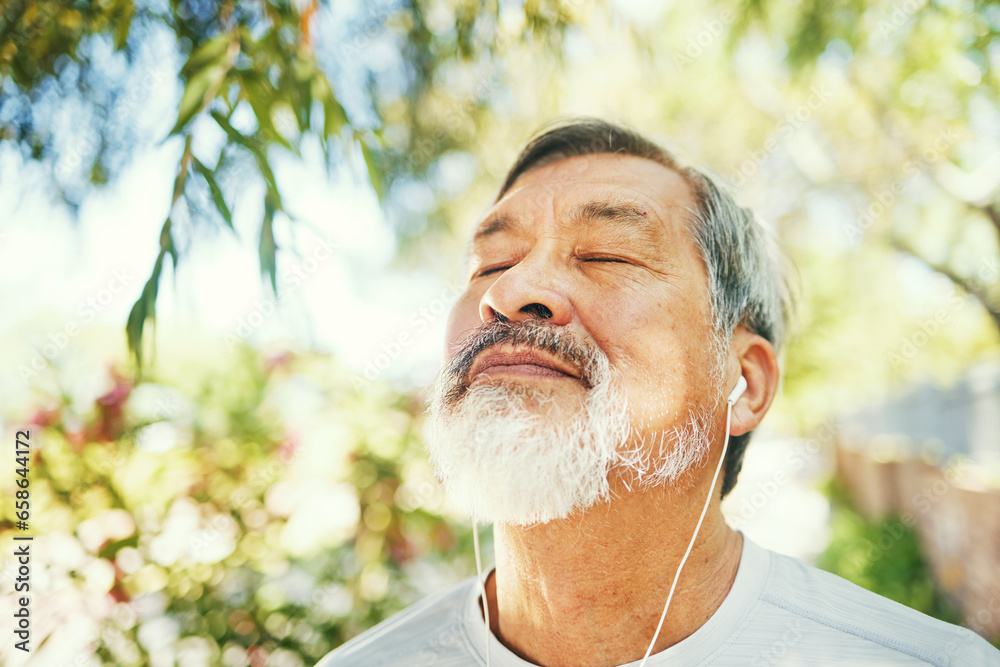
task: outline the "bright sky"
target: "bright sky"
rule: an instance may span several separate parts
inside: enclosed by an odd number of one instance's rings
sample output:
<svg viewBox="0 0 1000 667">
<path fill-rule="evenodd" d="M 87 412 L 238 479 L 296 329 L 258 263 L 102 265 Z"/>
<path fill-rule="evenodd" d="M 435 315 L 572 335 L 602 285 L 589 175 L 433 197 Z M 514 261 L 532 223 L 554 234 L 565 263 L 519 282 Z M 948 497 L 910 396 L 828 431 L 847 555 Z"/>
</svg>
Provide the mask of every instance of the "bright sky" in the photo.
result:
<svg viewBox="0 0 1000 667">
<path fill-rule="evenodd" d="M 394 243 L 369 184 L 347 172 L 328 183 L 322 168 L 285 161 L 277 168 L 286 201 L 298 220 L 294 239 L 283 224 L 276 231 L 280 248 L 294 251 L 279 261 L 279 292 L 285 296 L 271 317 L 271 294 L 259 278 L 255 238 L 259 227 L 259 194 L 250 187 L 235 205 L 238 238 L 226 229 L 197 238 L 192 253 L 183 257 L 176 278 L 165 273 L 158 302 L 158 324 L 162 333 L 176 328 L 203 327 L 207 335 L 244 337 L 257 346 L 288 336 L 317 349 L 334 351 L 347 366 L 361 373 L 370 363 L 386 364 L 376 357 L 402 335 L 407 345 L 385 369 L 386 377 L 413 377 L 417 382 L 431 379 L 443 335 L 444 314 L 455 295 L 443 279 L 426 272 L 402 273 L 389 268 Z M 76 225 L 41 192 L 22 194 L 23 171 L 9 150 L 0 154 L 5 177 L 0 187 L 0 285 L 6 315 L 0 323 L 4 337 L 16 336 L 24 345 L 5 346 L 6 368 L 19 364 L 72 322 L 101 324 L 121 329 L 154 264 L 159 231 L 167 211 L 180 145 L 179 139 L 138 156 L 119 181 L 87 199 Z"/>
<path fill-rule="evenodd" d="M 286 204 L 297 220 L 293 237 L 284 221 L 277 222 L 282 302 L 273 314 L 258 268 L 257 245 L 263 193 L 254 176 L 239 184 L 234 210 L 237 236 L 211 222 L 204 225 L 175 277 L 169 268 L 160 283 L 157 342 L 182 338 L 197 348 L 202 340 L 237 337 L 263 347 L 274 341 L 292 340 L 305 347 L 332 352 L 353 372 L 399 380 L 409 385 L 429 383 L 440 359 L 446 313 L 456 295 L 443 264 L 413 273 L 393 269 L 394 237 L 381 213 L 358 157 L 328 181 L 314 145 L 306 145 L 303 162 L 272 155 Z M 24 395 L 18 370 L 46 347 L 66 338 L 69 352 L 85 346 L 66 329 L 74 324 L 99 325 L 109 348 L 122 349 L 124 323 L 154 264 L 160 227 L 168 213 L 173 180 L 183 141 L 175 137 L 137 154 L 115 183 L 91 193 L 74 222 L 50 197 L 32 171 L 10 147 L 0 144 L 0 296 L 5 310 L 0 326 L 0 401 Z M 167 136 L 181 91 L 176 76 L 180 63 L 171 41 L 154 34 L 145 47 L 148 61 L 127 89 L 140 92 L 121 118 L 151 142 Z M 606 81 L 609 87 L 636 67 L 598 56 L 585 39 L 569 39 L 568 55 L 574 66 L 565 89 L 565 112 L 615 116 L 614 109 L 592 95 L 592 80 Z M 338 91 L 353 117 L 365 117 L 365 108 L 350 91 L 360 85 L 354 51 L 338 62 L 337 35 L 332 32 L 324 53 L 339 68 Z M 629 99 L 631 118 L 638 127 L 655 127 L 662 110 L 652 95 Z M 86 143 L 74 106 L 60 103 L 53 113 L 67 129 L 63 143 L 69 149 Z M 825 200 L 816 202 L 813 222 L 828 220 L 829 237 L 842 239 L 841 222 L 854 214 Z M 912 291 L 905 299 L 926 307 L 929 277 L 925 267 L 916 267 L 903 283 Z M 338 3 L 336 12 L 375 12 L 358 20 L 375 35 L 383 17 L 368 6 Z M 616 0 L 616 8 L 627 16 L 646 16 L 655 4 L 647 0 Z M 213 160 L 217 149 L 201 126 L 195 150 L 204 160 Z M 379 63 L 387 57 L 374 38 L 363 53 Z M 453 181 L 460 187 L 470 171 L 465 163 L 454 161 Z M 339 23 L 327 15 L 324 30 Z M 109 76 L 126 76 L 112 67 Z"/>
<path fill-rule="evenodd" d="M 271 293 L 260 277 L 256 250 L 262 212 L 263 187 L 253 173 L 235 188 L 237 199 L 231 202 L 237 235 L 211 221 L 201 224 L 191 252 L 183 254 L 177 275 L 167 268 L 161 281 L 157 309 L 158 342 L 180 335 L 197 346 L 200 338 L 244 339 L 262 348 L 275 340 L 335 354 L 341 362 L 356 373 L 423 385 L 431 380 L 440 360 L 446 315 L 457 291 L 444 278 L 425 271 L 401 272 L 390 267 L 396 244 L 367 178 L 359 153 L 328 180 L 316 143 L 306 143 L 302 160 L 271 153 L 284 201 L 297 224 L 276 220 L 280 302 L 274 310 Z M 128 314 L 142 290 L 155 261 L 160 230 L 170 208 L 170 196 L 184 139 L 175 137 L 140 152 L 111 185 L 90 192 L 75 222 L 62 206 L 53 203 L 35 164 L 26 163 L 12 147 L 0 144 L 0 296 L 5 308 L 0 324 L 0 364 L 7 371 L 0 379 L 0 398 L 9 399 L 25 394 L 19 371 L 50 344 L 60 345 L 57 362 L 72 357 L 87 336 L 75 333 L 85 325 L 100 328 L 119 348 Z M 180 62 L 170 63 L 170 44 L 155 44 L 150 50 L 161 52 L 128 90 L 142 92 L 126 111 L 129 123 L 154 140 L 165 136 L 173 122 L 180 88 L 175 75 Z M 71 103 L 60 100 L 52 114 L 61 120 L 69 152 L 87 143 Z M 194 152 L 210 162 L 217 152 L 203 126 Z"/>
</svg>

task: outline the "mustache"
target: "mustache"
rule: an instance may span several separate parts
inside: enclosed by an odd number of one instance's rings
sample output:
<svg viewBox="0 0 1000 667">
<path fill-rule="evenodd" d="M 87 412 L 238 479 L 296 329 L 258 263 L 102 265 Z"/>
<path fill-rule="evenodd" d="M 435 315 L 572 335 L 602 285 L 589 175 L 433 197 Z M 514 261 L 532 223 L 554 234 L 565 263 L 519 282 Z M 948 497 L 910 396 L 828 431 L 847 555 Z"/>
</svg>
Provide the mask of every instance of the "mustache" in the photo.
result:
<svg viewBox="0 0 1000 667">
<path fill-rule="evenodd" d="M 478 355 L 493 347 L 504 344 L 533 348 L 560 358 L 575 368 L 588 389 L 594 386 L 594 380 L 601 352 L 594 347 L 577 341 L 558 325 L 544 320 L 530 319 L 520 322 L 498 319 L 481 325 L 463 341 L 456 353 L 443 369 L 443 378 L 449 385 L 444 397 L 449 404 L 460 398 L 468 386 L 468 375 Z"/>
</svg>

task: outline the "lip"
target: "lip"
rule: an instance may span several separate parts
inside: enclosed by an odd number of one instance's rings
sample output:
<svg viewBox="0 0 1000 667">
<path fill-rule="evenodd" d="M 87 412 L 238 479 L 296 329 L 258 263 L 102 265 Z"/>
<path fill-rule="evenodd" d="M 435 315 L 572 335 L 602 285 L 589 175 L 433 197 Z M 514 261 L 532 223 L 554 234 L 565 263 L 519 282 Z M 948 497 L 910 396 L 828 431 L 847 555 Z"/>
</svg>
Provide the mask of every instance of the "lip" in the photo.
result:
<svg viewBox="0 0 1000 667">
<path fill-rule="evenodd" d="M 556 378 L 567 377 L 580 380 L 580 374 L 576 369 L 556 357 L 534 349 L 518 349 L 507 345 L 485 351 L 476 359 L 469 373 L 470 383 L 483 373 L 491 374 L 500 373 L 542 378 L 547 377 Z"/>
</svg>

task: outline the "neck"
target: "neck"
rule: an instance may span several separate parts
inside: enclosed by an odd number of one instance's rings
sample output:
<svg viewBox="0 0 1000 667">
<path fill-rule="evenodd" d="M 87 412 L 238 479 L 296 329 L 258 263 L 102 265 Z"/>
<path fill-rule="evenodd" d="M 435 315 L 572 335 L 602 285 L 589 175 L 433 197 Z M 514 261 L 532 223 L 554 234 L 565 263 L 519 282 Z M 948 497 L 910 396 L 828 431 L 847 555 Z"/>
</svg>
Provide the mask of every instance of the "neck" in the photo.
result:
<svg viewBox="0 0 1000 667">
<path fill-rule="evenodd" d="M 675 573 L 693 534 L 710 484 L 710 479 L 693 487 L 619 493 L 613 499 L 563 519 L 529 527 L 499 524 L 494 527 L 496 570 L 487 583 L 491 628 L 498 639 L 520 657 L 545 667 L 619 665 L 642 659 L 656 630 Z M 719 608 L 732 586 L 742 553 L 742 537 L 727 526 L 721 516 L 717 491 L 684 569 L 653 652 L 659 652 L 693 634 Z"/>
</svg>

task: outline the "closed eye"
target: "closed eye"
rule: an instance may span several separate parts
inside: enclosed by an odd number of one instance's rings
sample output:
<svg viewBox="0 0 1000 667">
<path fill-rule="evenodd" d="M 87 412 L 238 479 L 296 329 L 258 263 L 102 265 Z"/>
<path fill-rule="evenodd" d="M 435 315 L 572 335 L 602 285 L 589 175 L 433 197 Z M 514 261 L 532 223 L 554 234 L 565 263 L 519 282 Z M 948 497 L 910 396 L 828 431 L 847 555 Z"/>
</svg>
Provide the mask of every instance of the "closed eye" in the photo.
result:
<svg viewBox="0 0 1000 667">
<path fill-rule="evenodd" d="M 505 270 L 512 267 L 509 265 L 503 265 L 482 270 L 476 273 L 473 277 L 480 277 L 485 276 L 501 271 Z"/>
<path fill-rule="evenodd" d="M 595 262 L 618 263 L 629 263 L 627 260 L 615 257 L 586 257 L 581 259 L 581 261 L 586 262 Z"/>
</svg>

